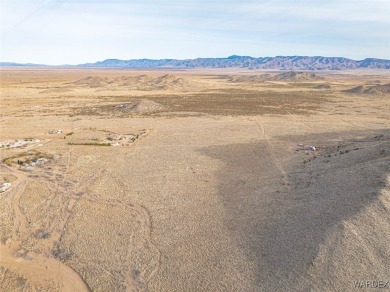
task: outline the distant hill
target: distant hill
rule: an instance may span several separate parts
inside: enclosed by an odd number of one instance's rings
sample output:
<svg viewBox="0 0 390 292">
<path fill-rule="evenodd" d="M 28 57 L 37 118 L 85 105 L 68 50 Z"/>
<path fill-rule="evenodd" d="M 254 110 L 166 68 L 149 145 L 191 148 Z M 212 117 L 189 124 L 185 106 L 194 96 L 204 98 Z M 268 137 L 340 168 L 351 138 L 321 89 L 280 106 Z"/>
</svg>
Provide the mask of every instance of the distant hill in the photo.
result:
<svg viewBox="0 0 390 292">
<path fill-rule="evenodd" d="M 323 83 L 314 87 L 316 89 L 330 89 L 332 88 L 331 84 L 327 83 Z"/>
<path fill-rule="evenodd" d="M 390 83 L 387 83 L 389 84 L 371 86 L 369 87 L 365 85 L 361 85 L 347 90 L 345 90 L 345 92 L 352 93 L 362 93 L 367 94 L 378 95 L 390 93 Z"/>
<path fill-rule="evenodd" d="M 17 66 L 18 67 L 27 67 L 48 66 L 46 65 L 39 64 L 25 63 L 8 62 L 7 62 L 0 62 L 0 67 L 13 67 Z"/>
<path fill-rule="evenodd" d="M 289 71 L 278 74 L 274 75 L 268 74 L 255 75 L 247 76 L 249 75 L 227 76 L 227 77 L 230 82 L 236 82 L 234 83 L 242 82 L 253 83 L 257 83 L 267 81 L 306 81 L 321 80 L 324 78 L 316 76 L 314 73 L 310 73 L 295 71 Z"/>
<path fill-rule="evenodd" d="M 299 72 L 295 72 L 292 71 L 279 74 L 273 77 L 273 80 L 288 81 L 305 81 L 320 80 L 324 78 L 320 77 L 319 77 L 312 73 Z"/>
<path fill-rule="evenodd" d="M 359 61 L 341 57 L 324 57 L 318 56 L 314 57 L 304 56 L 288 56 L 266 57 L 255 58 L 248 56 L 238 56 L 234 55 L 227 58 L 202 58 L 182 60 L 172 59 L 163 59 L 159 60 L 145 59 L 122 60 L 114 59 L 109 59 L 93 63 L 84 64 L 78 65 L 84 67 L 109 67 L 132 68 L 236 68 L 259 69 L 292 70 L 340 70 L 365 68 L 378 69 L 390 69 L 390 60 L 369 58 Z"/>
<path fill-rule="evenodd" d="M 134 59 L 128 60 L 108 59 L 94 63 L 80 64 L 76 66 L 83 67 L 99 67 L 122 68 L 233 68 L 256 69 L 285 70 L 348 70 L 369 68 L 372 69 L 390 69 L 390 60 L 370 58 L 359 61 L 341 57 L 304 56 L 291 56 L 261 57 L 257 58 L 248 56 L 240 56 L 235 55 L 225 58 L 201 58 L 181 60 L 175 59 Z M 40 66 L 42 65 L 26 64 L 10 63 L 2 62 L 0 66 Z"/>
</svg>

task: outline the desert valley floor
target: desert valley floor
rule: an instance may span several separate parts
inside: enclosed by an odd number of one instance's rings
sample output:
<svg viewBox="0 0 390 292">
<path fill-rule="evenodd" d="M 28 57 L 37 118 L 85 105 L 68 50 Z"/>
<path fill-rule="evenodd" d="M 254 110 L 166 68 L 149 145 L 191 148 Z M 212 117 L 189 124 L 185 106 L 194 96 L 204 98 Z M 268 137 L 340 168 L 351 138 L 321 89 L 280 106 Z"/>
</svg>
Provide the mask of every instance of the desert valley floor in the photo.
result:
<svg viewBox="0 0 390 292">
<path fill-rule="evenodd" d="M 390 281 L 390 71 L 371 70 L 328 72 L 276 72 L 228 70 L 130 70 L 95 69 L 1 68 L 0 160 L 0 291 L 356 291 L 356 281 Z"/>
</svg>

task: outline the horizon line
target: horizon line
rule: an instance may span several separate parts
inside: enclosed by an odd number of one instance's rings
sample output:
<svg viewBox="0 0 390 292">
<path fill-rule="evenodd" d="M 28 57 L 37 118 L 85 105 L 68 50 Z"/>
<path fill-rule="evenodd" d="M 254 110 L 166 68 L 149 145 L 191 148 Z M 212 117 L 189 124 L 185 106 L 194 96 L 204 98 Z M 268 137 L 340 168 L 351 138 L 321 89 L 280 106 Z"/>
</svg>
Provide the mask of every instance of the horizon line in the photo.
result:
<svg viewBox="0 0 390 292">
<path fill-rule="evenodd" d="M 110 60 L 125 61 L 134 61 L 141 60 L 158 61 L 167 60 L 178 61 L 182 61 L 202 59 L 234 59 L 231 57 L 240 58 L 246 58 L 259 59 L 272 58 L 295 57 L 305 57 L 314 58 L 318 57 L 323 58 L 339 58 L 346 59 L 354 61 L 363 61 L 369 59 L 381 60 L 386 61 L 390 61 L 390 59 L 385 58 L 371 57 L 366 57 L 362 59 L 354 59 L 349 57 L 339 56 L 333 56 L 311 55 L 287 55 L 265 56 L 260 56 L 256 57 L 248 55 L 241 55 L 233 54 L 226 57 L 206 57 L 184 58 L 145 58 L 147 57 L 139 58 L 122 59 L 114 58 L 107 58 L 93 62 L 86 62 L 74 64 L 53 64 L 35 63 L 29 62 L 7 61 L 0 61 L 0 66 L 3 66 L 3 64 L 14 64 L 12 66 L 77 66 L 93 64 Z"/>
</svg>

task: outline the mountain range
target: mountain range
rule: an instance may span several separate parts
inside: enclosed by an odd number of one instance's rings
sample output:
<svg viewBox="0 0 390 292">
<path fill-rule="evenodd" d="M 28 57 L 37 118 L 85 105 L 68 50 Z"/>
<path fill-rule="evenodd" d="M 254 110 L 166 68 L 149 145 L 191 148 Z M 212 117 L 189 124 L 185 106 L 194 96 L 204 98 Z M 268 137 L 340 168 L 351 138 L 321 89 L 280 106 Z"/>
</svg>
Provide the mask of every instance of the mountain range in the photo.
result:
<svg viewBox="0 0 390 292">
<path fill-rule="evenodd" d="M 122 68 L 235 68 L 258 69 L 285 70 L 343 70 L 362 69 L 366 68 L 373 69 L 390 69 L 390 60 L 371 58 L 367 58 L 363 60 L 356 60 L 340 57 L 304 56 L 289 56 L 261 57 L 257 58 L 248 56 L 242 56 L 234 55 L 226 58 L 201 58 L 180 60 L 178 59 L 134 59 L 128 60 L 108 59 L 94 63 L 90 63 L 75 65 L 78 67 L 99 67 Z M 0 66 L 23 66 L 23 64 L 13 63 L 0 63 Z M 27 64 L 26 65 L 31 66 L 34 64 Z"/>
</svg>

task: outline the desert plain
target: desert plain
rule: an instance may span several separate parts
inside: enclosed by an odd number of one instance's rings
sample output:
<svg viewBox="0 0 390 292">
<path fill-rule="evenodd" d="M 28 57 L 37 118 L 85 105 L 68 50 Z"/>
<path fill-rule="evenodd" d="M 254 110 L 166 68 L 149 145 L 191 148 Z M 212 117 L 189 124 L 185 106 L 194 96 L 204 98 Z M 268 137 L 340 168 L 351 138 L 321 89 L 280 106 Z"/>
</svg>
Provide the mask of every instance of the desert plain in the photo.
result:
<svg viewBox="0 0 390 292">
<path fill-rule="evenodd" d="M 360 281 L 390 282 L 390 70 L 369 70 L 310 72 L 263 71 L 234 69 L 152 70 L 57 68 L 1 68 L 0 157 L 0 291 L 356 291 Z"/>
</svg>

